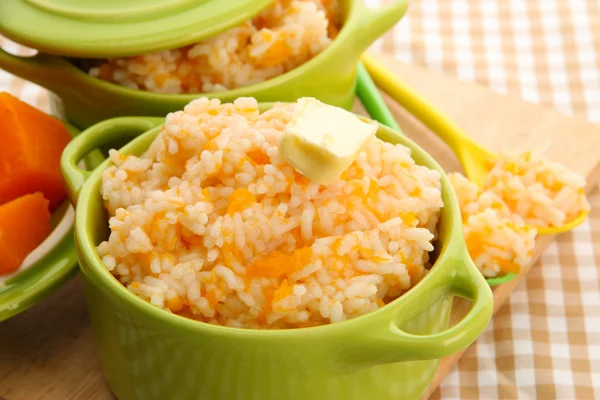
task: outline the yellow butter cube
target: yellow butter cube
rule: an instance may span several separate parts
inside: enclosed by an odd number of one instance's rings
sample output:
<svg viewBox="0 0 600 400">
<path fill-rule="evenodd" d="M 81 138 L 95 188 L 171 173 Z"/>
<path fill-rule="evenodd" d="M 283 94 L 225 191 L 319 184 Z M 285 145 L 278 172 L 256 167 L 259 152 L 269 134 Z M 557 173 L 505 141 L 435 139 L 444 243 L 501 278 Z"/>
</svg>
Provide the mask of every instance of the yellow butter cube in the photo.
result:
<svg viewBox="0 0 600 400">
<path fill-rule="evenodd" d="M 334 182 L 351 165 L 367 140 L 376 134 L 377 128 L 376 123 L 366 123 L 353 114 L 343 109 L 322 103 L 312 98 L 300 98 L 294 106 L 293 117 L 291 121 L 287 126 L 278 148 L 279 155 L 297 170 L 312 181 L 325 185 Z"/>
</svg>

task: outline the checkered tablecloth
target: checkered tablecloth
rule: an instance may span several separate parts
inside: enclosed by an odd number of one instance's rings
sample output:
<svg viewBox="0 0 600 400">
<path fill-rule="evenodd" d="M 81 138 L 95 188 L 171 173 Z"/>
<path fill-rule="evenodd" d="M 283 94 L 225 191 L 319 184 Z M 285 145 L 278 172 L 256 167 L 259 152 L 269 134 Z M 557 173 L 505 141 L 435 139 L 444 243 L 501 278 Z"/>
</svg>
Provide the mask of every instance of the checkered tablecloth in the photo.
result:
<svg viewBox="0 0 600 400">
<path fill-rule="evenodd" d="M 516 93 L 526 100 L 556 108 L 570 114 L 580 114 L 595 122 L 600 122 L 600 0 L 412 0 L 409 12 L 402 22 L 374 45 L 372 49 L 394 55 L 400 60 L 420 65 L 487 86 L 497 91 Z M 558 237 L 492 321 L 488 329 L 467 352 L 432 397 L 436 399 L 600 399 L 600 194 L 590 197 L 593 209 L 589 220 L 576 230 Z M 0 70 L 0 90 L 8 90 L 31 104 L 47 110 L 47 98 L 38 87 L 14 78 Z M 372 6 L 386 5 L 394 0 L 365 0 Z"/>
<path fill-rule="evenodd" d="M 393 54 L 402 61 L 420 65 L 487 86 L 499 92 L 516 94 L 528 101 L 556 108 L 568 114 L 578 114 L 600 123 L 600 0 L 413 0 L 406 18 L 373 46 L 375 50 Z M 572 232 L 559 236 L 494 318 L 487 330 L 467 352 L 431 398 L 449 399 L 600 399 L 600 194 L 590 197 L 593 209 L 589 221 Z M 392 0 L 370 0 L 372 6 L 389 4 Z"/>
</svg>

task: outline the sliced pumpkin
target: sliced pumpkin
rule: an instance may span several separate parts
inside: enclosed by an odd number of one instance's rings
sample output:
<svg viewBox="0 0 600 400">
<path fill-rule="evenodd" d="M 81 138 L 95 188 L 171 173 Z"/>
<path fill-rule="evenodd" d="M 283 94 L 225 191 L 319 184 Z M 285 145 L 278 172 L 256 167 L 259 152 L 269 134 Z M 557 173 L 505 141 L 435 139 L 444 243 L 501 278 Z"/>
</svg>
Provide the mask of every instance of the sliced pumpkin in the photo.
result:
<svg viewBox="0 0 600 400">
<path fill-rule="evenodd" d="M 49 201 L 51 210 L 57 206 L 66 194 L 59 166 L 61 153 L 71 138 L 67 129 L 60 121 L 25 103 L 5 92 L 0 92 L 0 135 L 1 139 L 0 152 L 0 205 L 22 196 L 40 191 Z"/>
<path fill-rule="evenodd" d="M 51 232 L 49 202 L 40 192 L 20 197 L 0 206 L 0 275 L 9 273 L 17 270 L 29 253 L 42 243 Z"/>
</svg>

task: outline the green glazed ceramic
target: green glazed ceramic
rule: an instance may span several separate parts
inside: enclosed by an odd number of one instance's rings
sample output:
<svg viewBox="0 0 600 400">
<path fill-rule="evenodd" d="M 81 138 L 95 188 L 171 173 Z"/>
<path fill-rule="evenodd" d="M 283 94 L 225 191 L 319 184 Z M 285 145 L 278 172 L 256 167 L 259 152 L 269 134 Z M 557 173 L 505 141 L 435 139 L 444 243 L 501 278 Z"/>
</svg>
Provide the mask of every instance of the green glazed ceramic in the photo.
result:
<svg viewBox="0 0 600 400">
<path fill-rule="evenodd" d="M 343 26 L 338 36 L 326 50 L 296 69 L 277 77 L 258 84 L 224 92 L 205 94 L 226 101 L 231 101 L 239 97 L 251 96 L 262 102 L 285 101 L 294 101 L 301 97 L 314 97 L 326 103 L 349 109 L 353 106 L 356 74 L 356 61 L 372 42 L 398 22 L 407 9 L 408 0 L 395 0 L 388 6 L 376 9 L 367 8 L 361 0 L 341 0 L 344 10 Z M 11 55 L 0 49 L 0 68 L 51 90 L 61 98 L 67 118 L 78 127 L 85 128 L 97 122 L 113 117 L 130 115 L 153 116 L 163 116 L 170 112 L 182 109 L 186 104 L 200 95 L 196 94 L 161 94 L 131 89 L 91 77 L 64 58 L 45 54 L 38 54 L 32 57 L 19 57 Z"/>
<path fill-rule="evenodd" d="M 412 142 L 387 127 L 380 127 L 378 135 L 383 140 L 411 147 L 416 162 L 437 170 L 442 174 L 444 208 L 442 213 L 435 265 L 422 281 L 398 299 L 371 313 L 342 322 L 317 327 L 282 330 L 251 330 L 216 326 L 184 318 L 162 310 L 135 296 L 121 285 L 102 264 L 95 247 L 108 236 L 107 216 L 99 190 L 103 171 L 111 164 L 108 160 L 91 173 L 77 169 L 78 160 L 89 151 L 124 138 L 137 137 L 120 150 L 125 154 L 142 154 L 159 132 L 164 118 L 124 117 L 105 121 L 88 129 L 70 143 L 63 154 L 61 165 L 71 200 L 76 203 L 75 238 L 86 290 L 89 312 L 102 368 L 110 386 L 119 399 L 134 399 L 287 400 L 418 399 L 434 377 L 440 358 L 464 349 L 482 333 L 491 318 L 493 303 L 491 290 L 468 256 L 461 230 L 461 220 L 457 201 L 443 172 L 434 160 Z M 447 327 L 454 296 L 465 297 L 473 301 L 471 311 L 456 325 Z"/>
<path fill-rule="evenodd" d="M 270 4 L 272 0 L 103 0 L 2 0 L 0 4 L 0 31 L 7 37 L 45 53 L 76 57 L 99 58 L 134 55 L 183 46 L 203 39 L 235 26 L 253 17 Z"/>
<path fill-rule="evenodd" d="M 41 246 L 35 249 L 29 257 L 35 257 L 32 263 L 10 275 L 0 276 L 0 321 L 5 320 L 27 309 L 36 304 L 70 277 L 76 270 L 77 258 L 73 236 L 73 220 L 74 212 L 68 200 L 64 200 L 54 211 L 51 217 L 51 222 L 54 229 L 51 234 Z M 93 168 L 101 163 L 103 159 L 98 152 L 94 152 L 85 159 L 85 164 Z M 80 133 L 74 128 L 67 125 L 70 133 L 74 136 Z M 24 263 L 29 264 L 28 259 Z"/>
</svg>

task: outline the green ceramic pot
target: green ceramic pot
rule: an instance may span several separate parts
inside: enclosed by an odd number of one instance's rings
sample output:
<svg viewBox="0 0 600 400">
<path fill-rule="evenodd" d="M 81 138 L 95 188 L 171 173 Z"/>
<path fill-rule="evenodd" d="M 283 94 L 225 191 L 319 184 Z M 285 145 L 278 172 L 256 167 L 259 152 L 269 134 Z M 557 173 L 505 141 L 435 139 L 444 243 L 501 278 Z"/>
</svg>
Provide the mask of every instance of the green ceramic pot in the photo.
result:
<svg viewBox="0 0 600 400">
<path fill-rule="evenodd" d="M 159 132 L 164 119 L 144 117 L 124 117 L 105 121 L 88 129 L 70 143 L 63 154 L 61 165 L 71 200 L 76 204 L 75 239 L 85 284 L 89 312 L 102 367 L 111 388 L 120 399 L 300 400 L 311 399 L 344 400 L 357 399 L 418 399 L 433 379 L 440 358 L 464 349 L 482 333 L 491 318 L 493 302 L 491 290 L 469 257 L 463 239 L 458 204 L 446 177 L 436 162 L 414 143 L 388 128 L 380 127 L 378 134 L 381 139 L 411 147 L 416 162 L 437 170 L 442 174 L 444 208 L 442 212 L 436 262 L 424 279 L 400 298 L 369 314 L 342 322 L 318 327 L 284 330 L 249 330 L 210 325 L 181 317 L 162 310 L 135 296 L 120 284 L 103 266 L 95 247 L 108 236 L 107 217 L 99 191 L 102 172 L 111 164 L 108 160 L 91 173 L 77 168 L 78 160 L 91 150 L 122 139 L 137 137 L 120 150 L 125 154 L 142 154 Z M 457 295 L 473 300 L 471 311 L 457 324 L 448 328 L 453 299 Z"/>
<path fill-rule="evenodd" d="M 240 97 L 251 96 L 262 102 L 293 101 L 301 97 L 315 97 L 326 103 L 349 109 L 353 106 L 357 60 L 370 44 L 399 21 L 407 9 L 408 0 L 396 0 L 388 6 L 376 9 L 369 9 L 363 4 L 363 0 L 341 0 L 344 10 L 343 26 L 338 36 L 326 50 L 299 67 L 280 76 L 261 83 L 225 92 L 205 94 L 228 102 Z M 69 120 L 78 127 L 85 128 L 97 122 L 113 117 L 130 115 L 163 116 L 170 112 L 180 110 L 199 94 L 161 94 L 131 89 L 94 78 L 79 69 L 62 57 L 41 54 L 31 57 L 16 57 L 0 49 L 0 68 L 38 84 L 56 93 L 64 102 L 64 110 Z"/>
</svg>

